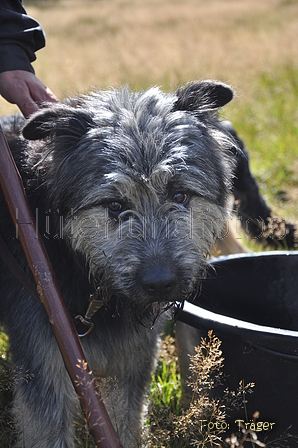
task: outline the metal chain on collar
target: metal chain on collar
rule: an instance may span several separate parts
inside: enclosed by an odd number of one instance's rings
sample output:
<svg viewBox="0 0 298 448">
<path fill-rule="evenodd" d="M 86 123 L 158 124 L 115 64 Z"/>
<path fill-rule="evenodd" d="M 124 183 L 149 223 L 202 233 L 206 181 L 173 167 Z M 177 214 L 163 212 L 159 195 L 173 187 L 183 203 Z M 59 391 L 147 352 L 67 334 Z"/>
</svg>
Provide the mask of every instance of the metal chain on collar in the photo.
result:
<svg viewBox="0 0 298 448">
<path fill-rule="evenodd" d="M 78 315 L 75 317 L 75 321 L 79 321 L 85 326 L 89 329 L 84 333 L 78 333 L 78 337 L 82 338 L 88 335 L 92 332 L 94 328 L 94 324 L 91 319 L 95 314 L 98 310 L 104 306 L 104 302 L 100 299 L 98 299 L 99 291 L 100 293 L 100 288 L 97 288 L 95 292 L 96 293 L 91 294 L 89 300 L 89 305 L 84 317 L 82 315 Z"/>
</svg>

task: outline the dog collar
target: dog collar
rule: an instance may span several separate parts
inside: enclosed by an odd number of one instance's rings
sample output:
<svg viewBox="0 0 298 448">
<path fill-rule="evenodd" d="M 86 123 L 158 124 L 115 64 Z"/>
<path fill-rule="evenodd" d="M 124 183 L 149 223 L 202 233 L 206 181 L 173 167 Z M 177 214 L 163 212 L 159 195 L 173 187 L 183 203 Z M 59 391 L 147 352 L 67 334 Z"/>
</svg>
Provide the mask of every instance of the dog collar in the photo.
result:
<svg viewBox="0 0 298 448">
<path fill-rule="evenodd" d="M 36 285 L 32 281 L 24 272 L 21 268 L 16 260 L 6 245 L 0 234 L 0 255 L 4 262 L 20 283 L 36 301 L 40 303 L 40 299 L 36 289 Z M 91 333 L 94 328 L 94 324 L 91 319 L 99 309 L 103 307 L 104 305 L 103 301 L 99 299 L 100 287 L 98 287 L 94 293 L 90 294 L 88 307 L 84 317 L 82 315 L 78 315 L 73 318 L 74 323 L 80 321 L 86 328 L 87 326 L 87 331 L 81 333 L 77 331 L 79 337 L 81 338 L 86 336 Z"/>
</svg>

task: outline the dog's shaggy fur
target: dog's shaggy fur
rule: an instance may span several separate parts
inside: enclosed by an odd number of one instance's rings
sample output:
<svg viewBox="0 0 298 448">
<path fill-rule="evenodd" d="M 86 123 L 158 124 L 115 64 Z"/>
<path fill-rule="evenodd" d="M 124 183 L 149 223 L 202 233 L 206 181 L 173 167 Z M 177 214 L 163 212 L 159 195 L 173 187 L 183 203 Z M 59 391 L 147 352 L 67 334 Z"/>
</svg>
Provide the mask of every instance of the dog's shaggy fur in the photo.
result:
<svg viewBox="0 0 298 448">
<path fill-rule="evenodd" d="M 172 95 L 165 94 L 156 88 L 133 94 L 127 89 L 99 92 L 46 106 L 24 123 L 22 132 L 18 133 L 21 118 L 13 125 L 10 118 L 2 121 L 10 145 L 22 175 L 29 200 L 55 271 L 67 306 L 72 315 L 84 315 L 90 295 L 97 289 L 104 304 L 94 317 L 95 330 L 82 341 L 88 362 L 95 373 L 102 377 L 115 377 L 123 396 L 123 407 L 110 415 L 125 448 L 137 446 L 140 440 L 142 412 L 145 394 L 149 384 L 159 337 L 163 324 L 162 311 L 175 302 L 195 295 L 206 268 L 206 257 L 226 218 L 225 204 L 230 182 L 236 143 L 217 118 L 217 109 L 232 100 L 232 90 L 226 85 L 212 81 L 192 82 Z M 18 283 L 0 260 L 1 300 L 0 314 L 9 335 L 14 364 L 18 367 L 19 377 L 15 387 L 15 410 L 19 424 L 21 446 L 43 448 L 73 448 L 74 438 L 73 421 L 77 406 L 77 400 L 44 310 Z M 2 196 L 0 210 L 0 233 L 26 273 L 28 268 Z"/>
</svg>

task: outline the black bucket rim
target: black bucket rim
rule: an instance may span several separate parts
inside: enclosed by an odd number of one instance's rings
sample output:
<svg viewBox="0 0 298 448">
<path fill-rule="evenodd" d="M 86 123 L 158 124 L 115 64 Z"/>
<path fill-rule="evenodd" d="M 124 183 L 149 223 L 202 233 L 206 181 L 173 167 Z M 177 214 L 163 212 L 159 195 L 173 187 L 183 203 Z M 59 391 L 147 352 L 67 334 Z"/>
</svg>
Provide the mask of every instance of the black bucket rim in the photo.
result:
<svg viewBox="0 0 298 448">
<path fill-rule="evenodd" d="M 298 250 L 278 250 L 274 251 L 268 251 L 252 252 L 248 252 L 233 254 L 225 255 L 221 255 L 208 260 L 208 264 L 213 265 L 214 265 L 219 262 L 232 259 L 247 258 L 269 257 L 280 256 L 298 256 Z"/>
<path fill-rule="evenodd" d="M 200 307 L 185 300 L 183 310 L 180 312 L 182 313 L 194 315 L 198 320 L 206 322 L 208 321 L 225 326 L 254 333 L 267 334 L 275 336 L 285 336 L 289 337 L 298 338 L 298 331 L 289 330 L 276 327 L 265 326 L 230 317 L 215 313 Z"/>
<path fill-rule="evenodd" d="M 298 354 L 291 354 L 273 350 L 267 348 L 262 346 L 262 342 L 264 338 L 271 341 L 285 339 L 292 342 L 297 345 L 297 353 L 298 351 L 298 331 L 275 327 L 266 326 L 227 316 L 207 310 L 195 304 L 185 301 L 183 308 L 178 315 L 178 320 L 194 327 L 206 330 L 211 330 L 224 332 L 226 337 L 233 339 L 236 338 L 248 343 L 255 347 L 288 360 L 294 361 L 298 361 Z M 227 260 L 244 258 L 267 257 L 292 256 L 298 256 L 298 251 L 276 251 L 270 252 L 245 253 L 226 255 L 209 260 L 207 263 L 216 267 L 217 263 Z"/>
</svg>

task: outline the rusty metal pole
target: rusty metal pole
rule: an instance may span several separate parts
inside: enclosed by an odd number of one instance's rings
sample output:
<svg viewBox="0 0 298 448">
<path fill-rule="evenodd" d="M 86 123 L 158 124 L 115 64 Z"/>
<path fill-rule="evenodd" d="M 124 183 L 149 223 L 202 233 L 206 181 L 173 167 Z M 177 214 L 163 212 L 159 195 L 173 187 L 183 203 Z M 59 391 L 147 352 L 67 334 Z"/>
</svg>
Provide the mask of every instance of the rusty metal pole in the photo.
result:
<svg viewBox="0 0 298 448">
<path fill-rule="evenodd" d="M 62 355 L 66 367 L 89 425 L 90 431 L 98 448 L 121 448 L 122 446 L 114 430 L 95 384 L 94 379 L 86 361 L 82 347 L 75 329 L 65 305 L 54 273 L 51 264 L 40 236 L 36 234 L 35 222 L 24 190 L 23 183 L 14 161 L 2 129 L 0 125 L 0 184 L 14 224 L 18 226 L 18 235 L 37 286 L 38 294 L 47 314 Z M 16 218 L 16 209 L 18 213 L 18 218 Z"/>
</svg>

